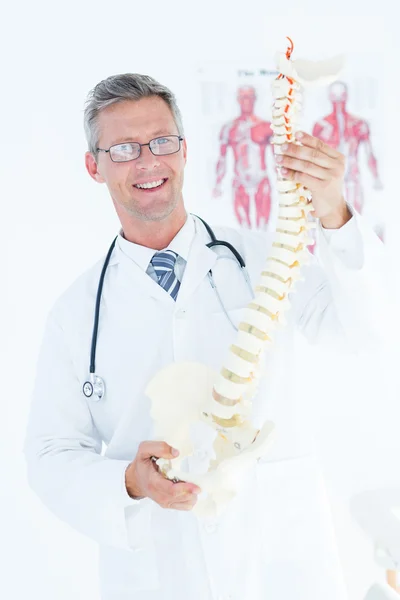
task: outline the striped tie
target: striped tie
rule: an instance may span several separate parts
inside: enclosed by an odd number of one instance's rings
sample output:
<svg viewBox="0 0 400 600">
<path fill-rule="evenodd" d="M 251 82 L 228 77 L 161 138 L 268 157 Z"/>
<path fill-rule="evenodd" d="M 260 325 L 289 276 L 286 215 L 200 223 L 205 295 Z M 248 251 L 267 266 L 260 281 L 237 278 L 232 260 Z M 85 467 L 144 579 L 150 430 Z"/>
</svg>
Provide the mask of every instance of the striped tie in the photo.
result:
<svg viewBox="0 0 400 600">
<path fill-rule="evenodd" d="M 166 251 L 157 252 L 150 261 L 155 271 L 158 281 L 158 283 L 175 301 L 179 290 L 180 283 L 175 274 L 174 270 L 177 254 L 171 250 L 164 250 Z"/>
</svg>

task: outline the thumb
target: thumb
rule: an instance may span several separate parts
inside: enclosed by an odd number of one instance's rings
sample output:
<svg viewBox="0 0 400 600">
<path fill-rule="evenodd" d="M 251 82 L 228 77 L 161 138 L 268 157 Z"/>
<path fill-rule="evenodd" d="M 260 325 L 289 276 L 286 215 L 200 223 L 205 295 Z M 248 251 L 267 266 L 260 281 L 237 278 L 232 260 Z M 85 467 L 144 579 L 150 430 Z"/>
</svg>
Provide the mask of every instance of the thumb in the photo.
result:
<svg viewBox="0 0 400 600">
<path fill-rule="evenodd" d="M 171 446 L 165 442 L 146 441 L 139 444 L 138 455 L 143 460 L 154 457 L 159 458 L 171 459 L 175 458 L 179 455 L 179 451 Z"/>
</svg>

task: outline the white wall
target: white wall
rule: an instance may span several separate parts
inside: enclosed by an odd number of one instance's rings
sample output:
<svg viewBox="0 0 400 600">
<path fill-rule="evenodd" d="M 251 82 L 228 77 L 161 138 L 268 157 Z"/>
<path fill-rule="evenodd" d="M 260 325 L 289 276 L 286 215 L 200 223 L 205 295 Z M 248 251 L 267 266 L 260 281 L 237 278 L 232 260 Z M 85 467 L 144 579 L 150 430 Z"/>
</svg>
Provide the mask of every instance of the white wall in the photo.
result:
<svg viewBox="0 0 400 600">
<path fill-rule="evenodd" d="M 385 162 L 388 208 L 387 245 L 395 251 L 399 213 L 397 176 L 398 164 L 396 53 L 390 31 L 391 15 L 382 13 L 383 3 L 377 3 L 369 17 L 365 1 L 337 2 L 330 17 L 310 16 L 321 12 L 318 0 L 307 3 L 288 0 L 278 8 L 282 16 L 272 16 L 277 3 L 255 0 L 238 3 L 204 0 L 198 4 L 174 1 L 79 2 L 71 0 L 63 5 L 39 0 L 8 5 L 0 45 L 2 59 L 1 114 L 1 156 L 2 178 L 0 240 L 3 260 L 0 308 L 2 379 L 6 381 L 1 400 L 6 416 L 0 440 L 1 471 L 1 530 L 0 585 L 7 600 L 27 598 L 93 600 L 97 598 L 96 547 L 51 516 L 26 486 L 21 450 L 38 349 L 45 317 L 56 296 L 82 271 L 104 253 L 119 225 L 105 187 L 96 185 L 85 172 L 82 114 L 86 93 L 100 80 L 114 73 L 139 72 L 151 74 L 174 89 L 183 112 L 189 149 L 185 194 L 189 209 L 200 212 L 206 190 L 201 178 L 203 157 L 196 145 L 199 115 L 195 66 L 205 60 L 258 59 L 285 48 L 287 34 L 295 40 L 297 55 L 316 59 L 340 52 L 384 50 L 381 81 L 386 91 L 386 109 L 381 121 L 387 135 Z M 309 382 L 320 402 L 315 417 L 351 600 L 359 599 L 370 582 L 382 576 L 372 560 L 372 548 L 350 519 L 346 503 L 350 494 L 371 482 L 394 481 L 395 428 L 400 416 L 395 388 L 378 400 L 381 372 L 374 363 L 367 369 L 346 361 L 320 364 L 316 353 Z M 342 385 L 332 373 L 343 373 Z M 362 410 L 368 418 L 359 423 Z"/>
</svg>

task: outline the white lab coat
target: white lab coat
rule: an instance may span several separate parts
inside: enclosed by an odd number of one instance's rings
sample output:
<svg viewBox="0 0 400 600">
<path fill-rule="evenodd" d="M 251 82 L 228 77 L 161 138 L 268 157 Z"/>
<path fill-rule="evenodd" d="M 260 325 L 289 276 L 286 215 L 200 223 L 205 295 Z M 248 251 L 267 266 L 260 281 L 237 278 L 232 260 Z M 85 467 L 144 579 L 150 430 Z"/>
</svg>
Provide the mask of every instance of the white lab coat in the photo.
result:
<svg viewBox="0 0 400 600">
<path fill-rule="evenodd" d="M 267 358 L 267 371 L 254 404 L 256 419 L 272 419 L 278 433 L 269 453 L 248 474 L 245 486 L 219 520 L 201 521 L 191 513 L 163 509 L 148 499 L 134 501 L 125 493 L 124 473 L 142 440 L 151 439 L 152 425 L 149 415 L 149 402 L 143 392 L 148 382 L 159 369 L 173 361 L 200 361 L 219 370 L 235 333 L 224 315 L 206 276 L 211 267 L 220 292 L 233 319 L 238 323 L 241 308 L 249 302 L 249 293 L 239 268 L 232 260 L 217 260 L 217 255 L 230 255 L 226 249 L 208 250 L 208 236 L 199 222 L 176 303 L 144 272 L 116 246 L 109 265 L 103 291 L 95 371 L 106 380 L 106 398 L 99 402 L 83 397 L 82 384 L 87 380 L 95 298 L 103 258 L 79 279 L 58 299 L 48 319 L 40 355 L 25 444 L 30 486 L 55 515 L 100 544 L 100 579 L 103 600 L 235 600 L 272 598 L 276 600 L 344 600 L 345 595 L 323 483 L 310 440 L 303 426 L 308 417 L 296 401 L 296 390 L 289 371 L 293 361 L 293 333 L 296 327 L 314 342 L 337 340 L 356 347 L 380 336 L 382 305 L 372 320 L 370 314 L 382 300 L 384 247 L 356 213 L 353 219 L 328 241 L 321 234 L 319 242 L 321 264 L 307 267 L 305 281 L 297 285 L 286 327 L 279 332 L 274 349 Z M 265 234 L 217 228 L 216 235 L 233 243 L 246 258 L 253 286 L 257 281 L 271 243 Z M 102 442 L 107 446 L 101 456 Z"/>
</svg>

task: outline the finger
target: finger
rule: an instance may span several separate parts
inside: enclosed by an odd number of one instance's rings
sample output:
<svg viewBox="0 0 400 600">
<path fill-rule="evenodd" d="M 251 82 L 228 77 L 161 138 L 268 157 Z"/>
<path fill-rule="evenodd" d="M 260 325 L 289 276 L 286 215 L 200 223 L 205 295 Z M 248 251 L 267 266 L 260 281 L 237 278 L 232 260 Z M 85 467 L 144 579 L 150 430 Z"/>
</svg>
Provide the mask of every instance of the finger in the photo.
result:
<svg viewBox="0 0 400 600">
<path fill-rule="evenodd" d="M 200 494 L 202 490 L 198 486 L 193 483 L 189 482 L 185 482 L 181 481 L 183 482 L 174 483 L 173 486 L 173 493 L 174 497 L 179 497 L 188 493 L 197 495 Z"/>
<path fill-rule="evenodd" d="M 201 489 L 193 483 L 185 482 L 174 483 L 174 482 L 167 478 L 155 469 L 150 478 L 149 482 L 149 486 L 155 494 L 161 494 L 169 497 L 172 499 L 185 495 L 194 493 L 197 494 L 201 493 Z"/>
<path fill-rule="evenodd" d="M 286 172 L 284 173 L 285 179 L 290 179 L 299 183 L 303 185 L 308 188 L 311 192 L 315 191 L 321 183 L 322 180 L 306 174 L 304 173 L 286 169 L 281 170 Z"/>
<path fill-rule="evenodd" d="M 310 135 L 305 132 L 301 131 L 296 133 L 295 136 L 296 140 L 301 142 L 301 144 L 310 148 L 313 148 L 323 153 L 332 158 L 340 159 L 344 158 L 342 154 L 338 151 L 328 145 L 318 138 Z"/>
<path fill-rule="evenodd" d="M 158 503 L 161 507 L 166 508 L 184 507 L 187 506 L 193 507 L 197 501 L 199 495 L 192 493 L 185 493 L 175 497 L 168 494 L 161 493 L 158 491 L 151 496 L 154 501 Z"/>
<path fill-rule="evenodd" d="M 177 510 L 189 511 L 192 510 L 195 505 L 197 501 L 197 496 L 193 495 L 191 498 L 184 502 L 173 502 L 169 507 L 169 508 Z"/>
<path fill-rule="evenodd" d="M 137 454 L 139 458 L 143 460 L 152 458 L 153 457 L 169 459 L 175 458 L 179 455 L 179 451 L 175 449 L 171 446 L 164 442 L 149 441 L 145 441 L 140 443 Z"/>
<path fill-rule="evenodd" d="M 154 487 L 161 486 L 166 490 L 170 490 L 173 495 L 178 496 L 184 493 L 191 493 L 200 494 L 202 490 L 199 486 L 191 482 L 181 481 L 177 482 L 170 479 L 165 476 L 160 470 L 156 462 L 152 460 L 151 465 L 154 471 L 153 480 Z M 167 485 L 164 483 L 167 482 Z"/>
<path fill-rule="evenodd" d="M 307 161 L 303 161 L 295 158 L 288 157 L 284 157 L 281 163 L 281 172 L 283 176 L 287 177 L 289 171 L 303 173 L 311 176 L 315 178 L 320 180 L 324 180 L 328 179 L 331 175 L 330 170 L 317 166 L 312 163 Z"/>
<path fill-rule="evenodd" d="M 173 508 L 181 510 L 190 510 L 196 503 L 198 499 L 197 494 L 187 494 L 177 498 L 173 498 L 161 496 L 159 504 L 165 508 Z"/>
<path fill-rule="evenodd" d="M 278 164 L 282 164 L 283 158 L 286 156 L 296 158 L 305 161 L 310 162 L 327 169 L 331 169 L 335 168 L 337 160 L 330 157 L 324 153 L 316 149 L 301 145 L 291 144 L 284 144 L 282 147 L 282 155 L 277 155 L 276 160 Z"/>
</svg>

